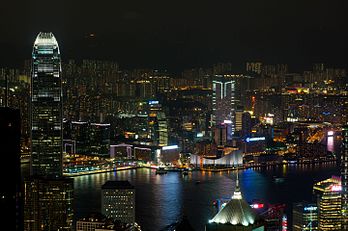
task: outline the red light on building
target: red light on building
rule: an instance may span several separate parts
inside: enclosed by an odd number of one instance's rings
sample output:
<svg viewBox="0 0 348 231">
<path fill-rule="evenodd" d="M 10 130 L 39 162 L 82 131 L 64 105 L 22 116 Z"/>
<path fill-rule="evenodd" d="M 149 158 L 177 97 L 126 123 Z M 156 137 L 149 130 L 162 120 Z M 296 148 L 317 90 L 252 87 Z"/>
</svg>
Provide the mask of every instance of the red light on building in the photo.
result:
<svg viewBox="0 0 348 231">
<path fill-rule="evenodd" d="M 255 209 L 259 209 L 264 207 L 264 204 L 262 203 L 254 203 L 256 204 L 252 204 L 251 207 Z"/>
</svg>

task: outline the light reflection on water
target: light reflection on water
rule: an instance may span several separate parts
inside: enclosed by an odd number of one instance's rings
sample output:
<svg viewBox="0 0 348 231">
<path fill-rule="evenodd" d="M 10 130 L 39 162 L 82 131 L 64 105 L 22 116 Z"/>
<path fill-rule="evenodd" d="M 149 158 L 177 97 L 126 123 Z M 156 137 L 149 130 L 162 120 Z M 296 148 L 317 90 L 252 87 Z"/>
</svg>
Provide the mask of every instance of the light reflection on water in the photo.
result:
<svg viewBox="0 0 348 231">
<path fill-rule="evenodd" d="M 77 218 L 87 215 L 88 213 L 100 210 L 100 189 L 103 183 L 108 180 L 129 180 L 136 188 L 136 220 L 142 226 L 143 230 L 160 230 L 178 220 L 184 214 L 188 217 L 189 221 L 196 230 L 204 230 L 204 224 L 215 215 L 216 211 L 211 202 L 219 198 L 229 198 L 235 186 L 235 172 L 212 173 L 210 172 L 192 172 L 187 176 L 183 176 L 177 172 L 170 172 L 164 175 L 156 175 L 154 170 L 148 169 L 139 169 L 137 170 L 128 170 L 75 177 L 75 193 L 76 197 L 75 201 Z M 255 199 L 259 199 L 263 200 L 267 203 L 283 203 L 290 204 L 293 202 L 312 199 L 312 187 L 315 182 L 329 177 L 333 174 L 338 174 L 338 170 L 334 164 L 306 165 L 267 168 L 254 170 L 248 169 L 240 172 L 241 190 L 246 201 L 250 202 Z M 286 178 L 283 183 L 278 184 L 273 181 L 274 176 Z M 197 185 L 196 181 L 201 181 Z"/>
<path fill-rule="evenodd" d="M 94 212 L 100 212 L 101 186 L 108 180 L 129 180 L 136 188 L 136 220 L 144 230 L 158 231 L 175 222 L 185 214 L 196 231 L 204 230 L 204 224 L 216 214 L 216 208 L 212 205 L 213 201 L 219 198 L 230 198 L 235 186 L 236 171 L 219 173 L 203 172 L 192 172 L 186 177 L 177 172 L 170 172 L 164 175 L 156 175 L 155 170 L 147 169 L 139 169 L 137 170 L 127 170 L 116 172 L 103 173 L 74 177 L 75 205 L 75 218 L 80 218 Z M 334 163 L 324 163 L 313 165 L 294 165 L 275 167 L 241 170 L 239 174 L 242 193 L 245 200 L 249 202 L 255 199 L 260 199 L 267 203 L 287 203 L 288 215 L 291 220 L 290 205 L 294 202 L 306 200 L 312 200 L 312 187 L 314 183 L 334 175 L 339 175 L 339 170 Z M 275 183 L 274 177 L 284 177 L 285 181 L 281 183 Z M 23 165 L 22 171 L 27 172 L 28 168 Z M 196 181 L 201 181 L 197 185 Z"/>
</svg>

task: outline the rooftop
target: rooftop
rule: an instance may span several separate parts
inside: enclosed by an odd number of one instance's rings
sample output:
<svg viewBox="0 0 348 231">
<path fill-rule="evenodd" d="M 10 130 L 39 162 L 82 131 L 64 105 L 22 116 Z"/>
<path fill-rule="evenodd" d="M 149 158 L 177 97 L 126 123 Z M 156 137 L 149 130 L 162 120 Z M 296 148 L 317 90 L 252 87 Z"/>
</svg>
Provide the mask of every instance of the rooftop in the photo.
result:
<svg viewBox="0 0 348 231">
<path fill-rule="evenodd" d="M 129 181 L 108 181 L 103 184 L 105 185 L 102 185 L 102 189 L 132 189 L 136 188 L 132 185 L 131 185 Z"/>
<path fill-rule="evenodd" d="M 53 45 L 58 46 L 57 40 L 53 34 L 54 33 L 48 32 L 40 32 L 37 36 L 35 41 L 34 44 L 35 45 L 42 45 L 44 46 L 49 45 Z"/>
<path fill-rule="evenodd" d="M 239 184 L 238 173 L 238 169 L 237 172 L 236 188 L 233 195 L 231 199 L 208 223 L 217 223 L 231 225 L 240 225 L 247 226 L 252 225 L 260 219 L 260 218 L 257 214 L 243 198 L 240 189 Z"/>
</svg>

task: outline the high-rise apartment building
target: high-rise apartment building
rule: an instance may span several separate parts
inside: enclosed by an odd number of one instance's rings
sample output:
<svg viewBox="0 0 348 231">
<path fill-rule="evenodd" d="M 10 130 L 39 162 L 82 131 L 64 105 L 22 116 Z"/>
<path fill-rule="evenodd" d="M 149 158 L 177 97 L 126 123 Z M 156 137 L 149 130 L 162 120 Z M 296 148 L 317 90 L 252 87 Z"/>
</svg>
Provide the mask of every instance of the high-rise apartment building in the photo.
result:
<svg viewBox="0 0 348 231">
<path fill-rule="evenodd" d="M 32 71 L 31 94 L 31 175 L 40 176 L 51 176 L 58 177 L 62 176 L 62 89 L 61 66 L 60 53 L 57 41 L 52 33 L 46 33 L 40 32 L 34 43 L 32 55 Z"/>
<path fill-rule="evenodd" d="M 101 195 L 101 213 L 110 218 L 126 223 L 135 223 L 135 187 L 127 181 L 108 181 L 102 186 Z"/>
<path fill-rule="evenodd" d="M 342 191 L 342 199 L 341 203 L 342 207 L 342 229 L 344 230 L 348 230 L 348 125 L 344 125 L 342 129 L 342 135 L 343 141 L 342 145 L 341 162 L 341 171 Z"/>
</svg>

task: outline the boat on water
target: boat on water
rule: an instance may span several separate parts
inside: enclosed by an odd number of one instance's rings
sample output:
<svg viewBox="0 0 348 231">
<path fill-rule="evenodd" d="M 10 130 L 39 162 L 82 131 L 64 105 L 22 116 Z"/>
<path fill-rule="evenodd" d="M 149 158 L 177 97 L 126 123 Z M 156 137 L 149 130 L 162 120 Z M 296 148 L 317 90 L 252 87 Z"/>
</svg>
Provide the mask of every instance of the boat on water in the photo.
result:
<svg viewBox="0 0 348 231">
<path fill-rule="evenodd" d="M 274 176 L 273 179 L 275 183 L 280 183 L 284 182 L 284 178 L 282 177 L 278 177 Z"/>
<path fill-rule="evenodd" d="M 156 174 L 167 174 L 167 169 L 166 171 L 164 167 L 160 167 L 156 169 Z"/>
</svg>

